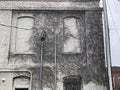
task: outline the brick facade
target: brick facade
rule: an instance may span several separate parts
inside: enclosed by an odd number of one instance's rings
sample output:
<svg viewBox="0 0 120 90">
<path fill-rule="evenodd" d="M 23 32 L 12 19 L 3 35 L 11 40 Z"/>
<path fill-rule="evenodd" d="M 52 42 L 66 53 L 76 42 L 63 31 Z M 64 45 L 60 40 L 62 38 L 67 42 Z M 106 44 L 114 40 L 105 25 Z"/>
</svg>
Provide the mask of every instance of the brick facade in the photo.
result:
<svg viewBox="0 0 120 90">
<path fill-rule="evenodd" d="M 113 83 L 114 90 L 120 90 L 120 67 L 112 67 L 112 71 Z"/>
</svg>

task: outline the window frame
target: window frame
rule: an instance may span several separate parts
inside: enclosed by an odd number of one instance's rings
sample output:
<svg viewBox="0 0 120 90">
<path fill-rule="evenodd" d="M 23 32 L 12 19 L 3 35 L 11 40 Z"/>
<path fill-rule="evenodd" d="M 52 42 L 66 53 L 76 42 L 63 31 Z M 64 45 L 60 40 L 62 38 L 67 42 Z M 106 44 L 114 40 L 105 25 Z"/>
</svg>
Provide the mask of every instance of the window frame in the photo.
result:
<svg viewBox="0 0 120 90">
<path fill-rule="evenodd" d="M 82 77 L 77 75 L 69 75 L 71 76 L 67 76 L 63 78 L 63 82 L 64 88 L 63 90 L 68 90 L 66 89 L 67 87 L 70 88 L 67 86 L 71 84 L 77 85 L 78 88 L 75 89 L 79 89 L 82 90 Z M 74 81 L 73 82 L 73 80 L 74 80 Z M 78 84 L 76 84 L 76 83 L 77 83 Z"/>
<path fill-rule="evenodd" d="M 32 18 L 33 20 L 33 28 L 31 28 L 31 31 L 34 27 L 34 23 L 35 19 L 33 13 L 21 12 L 16 12 L 14 13 L 13 14 L 12 21 L 12 25 L 13 27 L 11 29 L 11 36 L 10 41 L 11 39 L 10 48 L 10 52 L 14 54 L 19 54 L 17 55 L 22 54 L 27 54 L 27 55 L 31 54 L 29 55 L 33 54 L 31 55 L 35 54 L 34 51 L 30 52 L 18 52 L 16 51 L 17 39 L 16 37 L 17 33 L 18 23 L 18 19 L 21 18 L 27 18 L 25 17 L 29 18 Z"/>
<path fill-rule="evenodd" d="M 120 87 L 120 77 L 118 77 L 119 89 Z"/>
<path fill-rule="evenodd" d="M 115 78 L 114 77 L 112 78 L 113 84 L 113 88 L 117 87 L 116 86 L 115 83 Z"/>
<path fill-rule="evenodd" d="M 65 29 L 64 20 L 67 18 L 75 18 L 76 20 L 82 18 L 75 15 L 69 15 L 71 16 L 67 16 L 63 17 L 62 24 L 63 22 L 63 35 L 62 40 L 63 38 L 62 42 L 63 40 L 62 47 L 62 53 L 65 54 L 78 54 L 82 53 L 83 50 L 82 49 L 80 39 L 81 35 L 80 37 L 80 29 L 78 29 L 79 37 L 78 36 L 79 40 L 79 45 L 80 51 L 78 52 L 72 52 L 74 51 L 68 52 L 64 52 L 64 42 L 65 44 L 64 38 L 65 34 L 65 30 L 64 27 Z"/>
<path fill-rule="evenodd" d="M 17 76 L 13 78 L 13 90 L 16 90 L 17 87 L 19 89 L 24 88 L 28 88 L 26 89 L 31 90 L 31 78 L 29 76 L 19 75 L 21 76 Z M 21 78 L 27 78 L 29 81 L 29 85 L 27 87 L 26 85 L 20 86 L 15 86 L 15 80 L 19 79 L 23 79 Z"/>
</svg>

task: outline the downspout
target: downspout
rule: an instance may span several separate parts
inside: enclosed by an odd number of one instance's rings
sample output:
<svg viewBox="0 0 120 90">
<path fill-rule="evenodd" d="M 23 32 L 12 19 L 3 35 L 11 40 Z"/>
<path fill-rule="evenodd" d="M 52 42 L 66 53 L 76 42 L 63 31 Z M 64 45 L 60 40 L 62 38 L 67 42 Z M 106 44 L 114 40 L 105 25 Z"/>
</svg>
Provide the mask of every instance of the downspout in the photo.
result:
<svg viewBox="0 0 120 90">
<path fill-rule="evenodd" d="M 54 85 L 55 83 L 54 90 L 57 90 L 57 55 L 56 57 L 57 53 L 57 45 L 56 41 L 57 43 L 56 38 L 56 30 L 54 31 L 55 43 L 55 49 L 54 54 L 55 52 L 54 59 L 55 59 L 54 62 L 54 72 L 55 80 Z"/>
<path fill-rule="evenodd" d="M 111 65 L 111 56 L 110 45 L 110 41 L 109 28 L 108 20 L 107 9 L 106 0 L 102 0 L 103 2 L 103 7 L 104 21 L 104 29 L 105 27 L 104 31 L 105 29 L 104 34 L 104 39 L 105 37 L 104 41 L 105 39 L 105 45 L 104 43 L 105 47 L 105 57 L 107 65 L 108 77 L 109 81 L 108 79 L 109 83 L 109 89 L 107 90 L 113 90 L 112 82 L 112 78 Z"/>
</svg>

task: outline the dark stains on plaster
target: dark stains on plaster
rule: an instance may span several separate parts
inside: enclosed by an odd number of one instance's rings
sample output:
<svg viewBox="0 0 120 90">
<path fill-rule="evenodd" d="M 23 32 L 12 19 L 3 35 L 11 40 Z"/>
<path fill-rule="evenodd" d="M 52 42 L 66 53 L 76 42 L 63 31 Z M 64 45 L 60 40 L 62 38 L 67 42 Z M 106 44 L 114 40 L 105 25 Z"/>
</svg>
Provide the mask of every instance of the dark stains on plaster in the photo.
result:
<svg viewBox="0 0 120 90">
<path fill-rule="evenodd" d="M 51 67 L 45 66 L 41 67 L 43 68 L 42 77 L 42 87 L 54 88 L 54 73 L 52 72 L 54 72 Z M 33 67 L 28 69 L 33 73 L 32 76 L 33 77 L 32 80 L 32 87 L 34 90 L 38 90 L 40 87 L 41 82 L 40 81 L 40 77 L 39 79 L 40 75 L 40 67 Z"/>
<path fill-rule="evenodd" d="M 53 71 L 55 48 L 55 38 L 54 34 L 56 30 L 56 32 L 57 38 L 56 36 L 57 41 L 56 46 L 57 44 L 57 68 L 58 72 L 60 72 L 65 76 L 77 75 L 81 76 L 82 80 L 85 84 L 87 84 L 91 81 L 101 85 L 106 85 L 106 78 L 104 56 L 103 40 L 102 23 L 101 11 L 39 11 L 41 12 L 34 13 L 35 21 L 33 31 L 33 35 L 30 40 L 30 43 L 33 44 L 33 49 L 35 53 L 35 57 L 33 58 L 33 62 L 40 63 L 40 57 L 41 53 L 40 52 L 41 48 L 43 48 L 43 67 L 44 65 L 43 72 L 43 83 L 45 86 L 46 87 L 53 88 L 54 81 L 54 71 Z M 80 43 L 82 47 L 81 52 L 76 54 L 70 53 L 67 54 L 63 52 L 63 45 L 64 41 L 63 36 L 63 18 L 68 17 L 70 17 L 71 16 L 80 18 L 81 23 L 80 24 L 82 28 L 81 29 L 79 32 L 80 32 L 81 38 Z M 39 87 L 39 77 L 40 73 L 39 66 L 37 67 L 29 67 L 29 70 L 31 70 L 33 74 L 33 81 L 32 85 L 34 89 L 35 90 Z M 44 47 L 41 47 L 40 35 L 42 30 L 45 30 L 46 34 L 46 39 L 44 43 Z M 44 66 L 45 64 L 49 64 L 51 66 Z M 59 81 L 59 77 L 57 80 Z"/>
<path fill-rule="evenodd" d="M 96 83 L 96 82 L 102 85 L 106 85 L 104 83 L 106 77 L 105 76 L 104 58 L 103 43 L 102 21 L 101 12 L 102 11 L 86 11 L 84 14 L 84 11 L 75 13 L 76 12 L 63 12 L 65 11 L 57 13 L 53 12 L 43 12 L 42 14 L 38 14 L 36 18 L 35 26 L 36 28 L 34 29 L 38 31 L 41 30 L 45 30 L 47 34 L 47 38 L 45 42 L 44 43 L 44 63 L 48 63 L 53 64 L 54 62 L 54 45 L 55 47 L 54 38 L 54 30 L 58 31 L 57 32 L 57 59 L 58 71 L 62 72 L 63 74 L 67 76 L 72 75 L 81 75 L 83 79 L 83 80 L 86 84 L 92 81 Z M 63 53 L 62 48 L 63 50 L 63 18 L 68 16 L 79 17 L 81 21 L 82 29 L 80 32 L 82 37 L 82 44 L 83 48 L 82 52 L 77 54 L 69 53 L 67 54 Z M 38 48 L 40 47 L 39 45 L 34 48 Z M 38 36 L 37 36 L 37 38 L 41 38 Z M 41 19 L 41 23 L 40 21 Z M 86 31 L 86 35 L 85 33 Z M 41 34 L 37 34 L 39 35 Z"/>
<path fill-rule="evenodd" d="M 105 85 L 106 75 L 105 77 L 106 73 L 104 72 L 106 72 L 105 68 L 104 55 L 103 38 L 102 23 L 102 15 L 101 11 L 87 11 L 85 15 L 86 15 L 86 21 L 85 19 L 86 23 L 86 43 L 87 59 L 87 67 L 89 68 L 87 68 L 90 75 L 89 74 L 90 79 L 94 80 L 92 81 L 96 81 L 100 84 L 101 84 Z"/>
</svg>

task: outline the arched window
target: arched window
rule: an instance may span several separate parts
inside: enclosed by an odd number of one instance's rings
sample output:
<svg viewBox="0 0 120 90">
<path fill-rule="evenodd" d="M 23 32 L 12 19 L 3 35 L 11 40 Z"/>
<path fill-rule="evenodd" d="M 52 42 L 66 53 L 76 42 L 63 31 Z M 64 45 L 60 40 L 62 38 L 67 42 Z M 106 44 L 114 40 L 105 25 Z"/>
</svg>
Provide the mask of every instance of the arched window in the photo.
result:
<svg viewBox="0 0 120 90">
<path fill-rule="evenodd" d="M 30 87 L 30 77 L 24 76 L 18 76 L 20 77 L 15 77 L 13 80 L 14 86 L 13 90 L 31 90 L 29 89 Z"/>
<path fill-rule="evenodd" d="M 32 33 L 32 29 L 34 24 L 34 18 L 30 17 L 26 17 L 28 16 L 24 17 L 19 17 L 17 20 L 17 28 L 18 26 L 16 33 L 16 48 L 15 46 L 16 50 L 16 53 L 29 53 L 33 51 L 30 49 L 30 42 L 29 41 Z"/>
<path fill-rule="evenodd" d="M 64 18 L 64 36 L 63 40 L 64 40 L 63 52 L 68 53 L 79 53 L 80 51 L 80 43 L 79 36 L 80 38 L 79 33 L 80 31 L 79 26 L 80 28 L 79 22 L 80 22 L 79 18 L 73 17 L 66 17 L 68 18 Z"/>
</svg>

